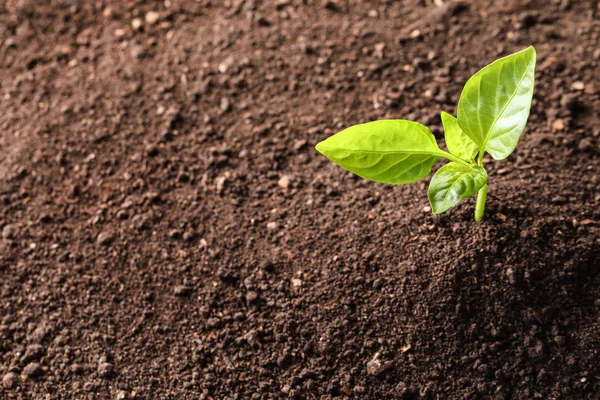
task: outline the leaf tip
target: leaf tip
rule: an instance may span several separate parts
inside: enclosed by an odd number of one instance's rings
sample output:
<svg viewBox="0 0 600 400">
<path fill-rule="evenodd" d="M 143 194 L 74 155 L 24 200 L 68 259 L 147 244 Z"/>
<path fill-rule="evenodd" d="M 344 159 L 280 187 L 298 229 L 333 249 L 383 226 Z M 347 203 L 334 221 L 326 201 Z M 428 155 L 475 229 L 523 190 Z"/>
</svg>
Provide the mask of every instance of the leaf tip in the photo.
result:
<svg viewBox="0 0 600 400">
<path fill-rule="evenodd" d="M 531 58 L 535 60 L 537 57 L 537 53 L 533 45 L 531 45 L 522 51 L 525 53 Z"/>
<path fill-rule="evenodd" d="M 323 146 L 324 141 L 321 141 L 315 145 L 315 148 L 319 153 L 324 155 L 324 151 Z"/>
</svg>

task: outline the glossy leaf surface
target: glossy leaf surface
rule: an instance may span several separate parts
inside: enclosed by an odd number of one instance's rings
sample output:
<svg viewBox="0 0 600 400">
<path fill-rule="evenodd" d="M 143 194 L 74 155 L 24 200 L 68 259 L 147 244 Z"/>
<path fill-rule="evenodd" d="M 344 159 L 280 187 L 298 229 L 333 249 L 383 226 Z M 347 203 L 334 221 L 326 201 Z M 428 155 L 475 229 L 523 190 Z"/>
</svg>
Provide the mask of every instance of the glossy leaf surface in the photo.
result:
<svg viewBox="0 0 600 400">
<path fill-rule="evenodd" d="M 437 144 L 434 136 L 428 128 L 418 123 L 404 120 L 383 120 L 353 126 L 342 131 L 317 144 L 316 149 L 332 161 L 359 176 L 373 181 L 390 184 L 404 184 L 414 182 L 428 175 L 436 160 L 443 155 Z"/>
<path fill-rule="evenodd" d="M 461 94 L 458 106 L 458 122 L 463 131 L 481 148 L 490 153 L 494 159 L 500 160 L 506 158 L 515 148 L 524 129 L 530 110 L 534 86 L 535 76 L 536 53 L 533 46 L 519 52 L 500 59 L 487 66 L 472 76 L 466 84 Z"/>
<path fill-rule="evenodd" d="M 434 214 L 439 214 L 444 212 L 455 205 L 461 200 L 469 197 L 477 192 L 487 181 L 487 173 L 482 167 L 476 166 L 471 167 L 452 162 L 441 167 L 436 173 L 432 179 L 428 191 L 428 197 Z"/>
<path fill-rule="evenodd" d="M 460 127 L 457 119 L 453 116 L 443 111 L 441 114 L 442 123 L 444 128 L 445 141 L 450 153 L 463 159 L 471 162 L 475 157 L 479 149 L 477 145 L 468 137 Z"/>
</svg>

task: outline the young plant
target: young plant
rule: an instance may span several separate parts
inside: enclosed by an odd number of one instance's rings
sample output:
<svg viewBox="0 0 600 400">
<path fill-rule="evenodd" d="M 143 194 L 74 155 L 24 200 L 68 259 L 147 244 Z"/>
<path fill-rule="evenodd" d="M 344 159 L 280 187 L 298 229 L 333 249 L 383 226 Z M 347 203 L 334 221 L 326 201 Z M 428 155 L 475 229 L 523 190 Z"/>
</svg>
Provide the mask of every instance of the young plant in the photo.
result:
<svg viewBox="0 0 600 400">
<path fill-rule="evenodd" d="M 429 185 L 428 194 L 433 214 L 440 214 L 454 206 L 460 201 L 478 192 L 474 218 L 478 222 L 483 218 L 488 188 L 487 181 L 488 177 L 483 165 L 483 157 L 486 152 L 498 161 L 508 157 L 516 147 L 528 119 L 533 94 L 536 57 L 535 48 L 531 47 L 498 60 L 480 70 L 468 80 L 460 96 L 456 118 L 442 111 L 441 117 L 448 153 L 439 148 L 434 136 L 428 128 L 416 122 L 404 120 L 383 120 L 352 126 L 317 144 L 315 149 L 342 167 L 365 179 L 388 184 L 408 184 L 419 180 L 429 175 L 434 164 L 440 158 L 451 160 L 435 173 Z"/>
</svg>

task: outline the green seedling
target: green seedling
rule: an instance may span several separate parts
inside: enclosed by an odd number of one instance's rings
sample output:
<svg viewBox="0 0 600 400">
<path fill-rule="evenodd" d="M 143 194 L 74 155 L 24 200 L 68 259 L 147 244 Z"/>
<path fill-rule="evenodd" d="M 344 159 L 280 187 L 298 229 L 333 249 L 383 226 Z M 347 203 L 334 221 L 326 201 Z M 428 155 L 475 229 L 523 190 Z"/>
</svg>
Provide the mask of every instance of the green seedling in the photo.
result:
<svg viewBox="0 0 600 400">
<path fill-rule="evenodd" d="M 440 149 L 434 136 L 428 128 L 416 122 L 404 120 L 383 120 L 352 126 L 317 144 L 316 149 L 332 161 L 362 178 L 387 184 L 408 184 L 419 180 L 429 175 L 436 161 L 441 158 L 451 160 L 437 171 L 431 180 L 428 191 L 428 195 L 433 214 L 441 214 L 462 200 L 478 193 L 475 211 L 475 219 L 478 223 L 483 217 L 488 189 L 488 177 L 482 159 L 487 151 L 495 160 L 504 160 L 514 151 L 528 119 L 534 89 L 536 54 L 533 46 L 519 52 L 497 60 L 479 71 L 468 80 L 460 96 L 456 118 L 448 113 L 442 112 L 441 116 L 448 153 Z"/>
</svg>

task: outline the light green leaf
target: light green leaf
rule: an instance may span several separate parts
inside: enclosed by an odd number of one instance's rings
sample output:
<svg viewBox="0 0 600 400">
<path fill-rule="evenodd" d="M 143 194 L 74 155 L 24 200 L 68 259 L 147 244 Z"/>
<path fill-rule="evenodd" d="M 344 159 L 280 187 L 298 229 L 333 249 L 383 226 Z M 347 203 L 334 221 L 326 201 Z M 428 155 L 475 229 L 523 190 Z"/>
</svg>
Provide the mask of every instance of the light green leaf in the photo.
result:
<svg viewBox="0 0 600 400">
<path fill-rule="evenodd" d="M 444 212 L 455 205 L 461 200 L 469 197 L 477 192 L 487 181 L 487 173 L 482 167 L 478 166 L 471 167 L 452 162 L 441 167 L 436 173 L 432 179 L 428 191 L 428 197 L 434 214 L 439 214 Z"/>
<path fill-rule="evenodd" d="M 533 94 L 535 75 L 536 53 L 534 47 L 529 48 L 500 59 L 485 67 L 470 78 L 466 84 L 459 99 L 458 110 L 458 121 L 461 128 L 478 146 L 491 154 L 493 158 L 498 160 L 505 159 L 514 150 L 523 131 L 529 114 Z"/>
<path fill-rule="evenodd" d="M 445 154 L 439 148 L 434 136 L 428 128 L 418 123 L 404 120 L 382 120 L 353 126 L 342 131 L 317 144 L 316 149 L 332 161 L 359 176 L 373 181 L 390 184 L 404 184 L 414 182 L 428 175 L 436 160 Z"/>
<path fill-rule="evenodd" d="M 460 127 L 456 118 L 446 112 L 442 112 L 441 115 L 442 122 L 444 129 L 445 141 L 450 153 L 468 161 L 472 161 L 475 157 L 479 149 L 475 143 L 466 135 Z"/>
</svg>

